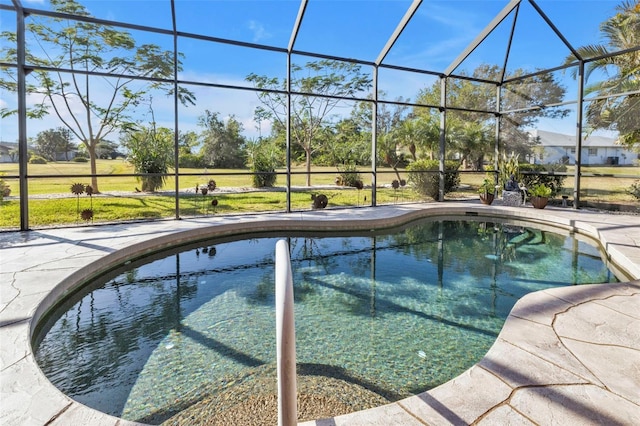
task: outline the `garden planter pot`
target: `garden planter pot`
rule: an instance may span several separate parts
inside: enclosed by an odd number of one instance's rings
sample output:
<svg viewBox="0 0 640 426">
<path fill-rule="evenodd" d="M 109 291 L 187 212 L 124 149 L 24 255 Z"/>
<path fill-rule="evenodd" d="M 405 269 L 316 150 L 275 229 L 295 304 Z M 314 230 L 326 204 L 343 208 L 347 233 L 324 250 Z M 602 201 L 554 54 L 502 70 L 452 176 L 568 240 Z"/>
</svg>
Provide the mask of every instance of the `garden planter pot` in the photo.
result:
<svg viewBox="0 0 640 426">
<path fill-rule="evenodd" d="M 540 209 L 544 209 L 546 206 L 548 202 L 548 197 L 531 196 L 531 202 L 534 208 Z"/>
<path fill-rule="evenodd" d="M 495 195 L 492 193 L 487 193 L 485 194 L 480 194 L 479 196 L 482 203 L 486 205 L 491 205 L 494 200 Z"/>
</svg>

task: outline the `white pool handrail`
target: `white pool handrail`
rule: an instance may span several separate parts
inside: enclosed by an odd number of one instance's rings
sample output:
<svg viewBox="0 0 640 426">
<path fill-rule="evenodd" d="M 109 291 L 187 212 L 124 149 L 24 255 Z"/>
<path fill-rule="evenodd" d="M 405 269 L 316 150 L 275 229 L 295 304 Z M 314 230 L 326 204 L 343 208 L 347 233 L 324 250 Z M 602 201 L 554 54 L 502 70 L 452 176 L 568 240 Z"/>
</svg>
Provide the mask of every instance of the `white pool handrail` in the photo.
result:
<svg viewBox="0 0 640 426">
<path fill-rule="evenodd" d="M 297 426 L 297 399 L 296 366 L 295 331 L 294 314 L 293 281 L 292 275 L 288 243 L 284 240 L 280 240 L 276 243 L 275 264 L 275 298 L 276 320 L 277 357 L 278 397 L 278 426 Z"/>
</svg>

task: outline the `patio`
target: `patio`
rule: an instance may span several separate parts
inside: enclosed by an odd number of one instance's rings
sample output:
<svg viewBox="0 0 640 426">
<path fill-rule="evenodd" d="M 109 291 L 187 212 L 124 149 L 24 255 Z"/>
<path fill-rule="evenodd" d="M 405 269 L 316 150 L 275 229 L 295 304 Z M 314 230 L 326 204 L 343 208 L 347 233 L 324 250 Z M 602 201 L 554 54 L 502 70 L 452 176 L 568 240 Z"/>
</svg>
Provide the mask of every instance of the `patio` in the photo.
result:
<svg viewBox="0 0 640 426">
<path fill-rule="evenodd" d="M 56 301 L 78 283 L 132 256 L 192 239 L 290 227 L 301 229 L 334 229 L 345 223 L 353 229 L 369 229 L 373 226 L 390 226 L 421 217 L 478 215 L 523 220 L 539 226 L 554 226 L 600 240 L 614 270 L 635 280 L 606 286 L 594 285 L 558 288 L 531 294 L 520 300 L 513 309 L 498 339 L 486 356 L 464 374 L 432 390 L 392 404 L 330 419 L 305 422 L 306 425 L 543 424 L 640 424 L 640 223 L 638 216 L 605 214 L 590 211 L 555 208 L 540 209 L 481 205 L 477 203 L 452 202 L 432 204 L 409 204 L 383 207 L 245 216 L 224 216 L 186 220 L 44 230 L 0 234 L 1 259 L 0 364 L 1 392 L 0 421 L 4 424 L 34 425 L 57 424 L 123 425 L 134 424 L 90 409 L 61 394 L 42 374 L 32 357 L 31 338 L 37 322 Z"/>
</svg>

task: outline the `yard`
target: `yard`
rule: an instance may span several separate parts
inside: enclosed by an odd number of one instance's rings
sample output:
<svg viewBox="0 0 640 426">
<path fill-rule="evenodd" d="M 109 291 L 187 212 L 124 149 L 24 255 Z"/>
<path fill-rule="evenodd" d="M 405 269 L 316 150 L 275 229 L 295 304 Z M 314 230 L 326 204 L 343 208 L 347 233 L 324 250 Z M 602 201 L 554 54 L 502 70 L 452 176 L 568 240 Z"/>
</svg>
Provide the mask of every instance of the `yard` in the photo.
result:
<svg viewBox="0 0 640 426">
<path fill-rule="evenodd" d="M 279 175 L 275 188 L 256 189 L 252 187 L 251 174 L 246 170 L 222 170 L 180 169 L 178 201 L 176 197 L 174 176 L 168 177 L 161 192 L 152 194 L 137 191 L 140 186 L 130 165 L 122 160 L 98 160 L 100 194 L 90 196 L 86 194 L 74 195 L 70 190 L 73 183 L 89 184 L 88 163 L 61 162 L 29 165 L 29 222 L 31 227 L 38 227 L 80 223 L 86 219 L 95 223 L 145 219 L 174 218 L 177 205 L 180 217 L 220 214 L 281 211 L 286 209 L 285 174 Z M 305 187 L 305 173 L 301 166 L 293 169 L 291 205 L 292 210 L 306 210 L 310 208 L 312 195 L 322 193 L 328 197 L 329 207 L 348 206 L 365 206 L 371 204 L 370 171 L 363 168 L 360 172 L 366 188 L 335 187 L 335 179 L 338 173 L 334 167 L 313 167 L 312 187 Z M 627 191 L 633 182 L 640 180 L 640 167 L 586 167 L 582 169 L 581 190 L 581 202 L 619 204 L 636 207 L 640 204 Z M 14 229 L 19 227 L 19 182 L 11 175 L 18 175 L 18 165 L 14 163 L 1 163 L 0 170 L 11 189 L 11 195 L 0 204 L 0 229 Z M 398 177 L 391 169 L 379 169 L 377 175 L 376 204 L 387 204 L 425 200 L 407 186 L 393 189 L 390 183 Z M 454 192 L 447 195 L 447 199 L 477 199 L 477 189 L 486 174 L 482 172 L 461 172 L 461 186 Z M 205 195 L 195 191 L 196 186 L 205 186 L 212 178 L 216 183 L 216 190 Z M 574 181 L 573 175 L 565 179 L 563 193 L 572 197 Z M 82 211 L 90 209 L 94 217 L 82 219 Z M 401 171 L 401 179 L 407 179 L 407 174 Z"/>
</svg>

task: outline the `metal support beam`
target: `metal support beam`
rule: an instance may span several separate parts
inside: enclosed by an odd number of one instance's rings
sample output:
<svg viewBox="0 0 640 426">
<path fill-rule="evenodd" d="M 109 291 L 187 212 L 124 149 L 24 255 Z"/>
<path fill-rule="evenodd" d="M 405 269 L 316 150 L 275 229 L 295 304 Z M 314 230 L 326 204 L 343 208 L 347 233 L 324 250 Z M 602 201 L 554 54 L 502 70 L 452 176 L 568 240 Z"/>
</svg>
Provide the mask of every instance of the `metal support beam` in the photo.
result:
<svg viewBox="0 0 640 426">
<path fill-rule="evenodd" d="M 291 212 L 291 105 L 292 101 L 291 88 L 291 70 L 292 66 L 291 61 L 291 55 L 290 51 L 287 55 L 287 70 L 286 93 L 287 98 L 286 113 L 286 155 L 286 205 L 285 210 L 287 213 Z"/>
<path fill-rule="evenodd" d="M 542 18 L 547 24 L 562 41 L 565 45 L 578 60 L 583 61 L 584 59 L 569 42 L 553 23 L 536 3 L 534 0 L 529 0 L 530 3 Z"/>
<path fill-rule="evenodd" d="M 577 78 L 578 84 L 578 98 L 576 116 L 576 148 L 573 197 L 574 196 L 573 208 L 578 210 L 580 199 L 580 188 L 582 152 L 582 131 L 584 95 L 584 61 L 580 61 Z"/>
<path fill-rule="evenodd" d="M 495 130 L 494 155 L 494 172 L 497 172 L 494 176 L 496 185 L 498 183 L 497 181 L 498 163 L 500 148 L 501 117 L 500 104 L 501 106 L 501 92 L 502 88 L 499 84 L 496 88 L 496 99 Z"/>
<path fill-rule="evenodd" d="M 287 213 L 291 212 L 291 121 L 292 87 L 291 83 L 292 75 L 292 65 L 291 58 L 302 20 L 303 20 L 307 5 L 307 0 L 301 0 L 297 17 L 291 35 L 287 51 L 287 65 L 286 96 L 287 94 L 286 117 L 286 211 Z"/>
<path fill-rule="evenodd" d="M 372 114 L 371 118 L 372 124 L 372 130 L 371 128 L 372 136 L 371 155 L 372 175 L 371 179 L 372 185 L 371 202 L 371 206 L 375 207 L 377 203 L 377 119 L 378 97 L 378 66 L 374 66 L 373 71 L 373 93 Z"/>
<path fill-rule="evenodd" d="M 176 19 L 175 4 L 175 0 L 171 0 L 171 8 L 173 35 L 173 63 L 174 113 L 174 174 L 175 196 L 175 219 L 180 219 L 180 207 L 179 184 L 179 135 L 178 96 L 179 87 L 178 86 L 178 56 L 177 33 Z"/>
<path fill-rule="evenodd" d="M 17 24 L 16 31 L 17 65 L 17 85 L 18 119 L 18 150 L 19 172 L 20 198 L 20 230 L 25 231 L 29 229 L 29 211 L 28 178 L 28 156 L 27 133 L 26 81 L 26 76 L 28 72 L 25 65 L 26 58 L 25 19 L 25 13 L 18 1 L 13 3 L 18 7 L 16 11 Z"/>
<path fill-rule="evenodd" d="M 423 0 L 413 0 L 412 4 L 410 5 L 405 14 L 399 23 L 394 32 L 390 37 L 382 50 L 378 56 L 375 62 L 376 65 L 380 65 L 384 60 L 388 53 L 404 30 L 421 4 Z"/>
<path fill-rule="evenodd" d="M 504 60 L 503 66 L 500 77 L 499 82 L 503 85 L 505 77 L 509 58 L 514 35 L 519 11 L 519 6 L 517 6 L 514 13 L 514 17 L 510 33 Z"/>
<path fill-rule="evenodd" d="M 297 17 L 291 34 L 290 39 L 288 46 L 288 52 L 290 56 L 294 48 L 295 44 L 302 21 L 303 20 L 307 5 L 307 0 L 301 0 L 301 1 Z"/>
<path fill-rule="evenodd" d="M 438 201 L 444 201 L 445 181 L 445 167 L 446 131 L 446 118 L 447 112 L 446 107 L 447 81 L 447 77 L 442 77 L 440 81 L 441 85 L 440 112 L 440 126 L 439 161 L 439 190 Z"/>
<path fill-rule="evenodd" d="M 521 3 L 521 0 L 511 0 L 507 6 L 494 18 L 472 42 L 447 68 L 444 73 L 445 75 L 449 76 L 488 36 L 512 11 L 515 8 Z"/>
</svg>

